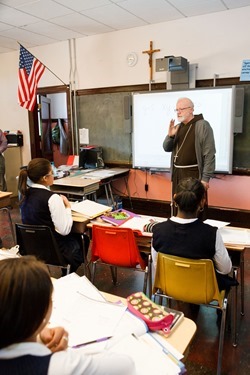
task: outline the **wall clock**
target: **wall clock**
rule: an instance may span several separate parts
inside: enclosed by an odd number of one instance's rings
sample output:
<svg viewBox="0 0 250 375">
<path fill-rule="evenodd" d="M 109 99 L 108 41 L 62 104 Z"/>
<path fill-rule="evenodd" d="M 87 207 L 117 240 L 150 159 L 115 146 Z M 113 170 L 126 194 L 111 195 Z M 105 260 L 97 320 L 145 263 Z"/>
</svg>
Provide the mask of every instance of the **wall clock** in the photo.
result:
<svg viewBox="0 0 250 375">
<path fill-rule="evenodd" d="M 136 53 L 134 52 L 130 52 L 127 56 L 127 65 L 130 67 L 132 67 L 136 65 L 138 58 Z"/>
</svg>

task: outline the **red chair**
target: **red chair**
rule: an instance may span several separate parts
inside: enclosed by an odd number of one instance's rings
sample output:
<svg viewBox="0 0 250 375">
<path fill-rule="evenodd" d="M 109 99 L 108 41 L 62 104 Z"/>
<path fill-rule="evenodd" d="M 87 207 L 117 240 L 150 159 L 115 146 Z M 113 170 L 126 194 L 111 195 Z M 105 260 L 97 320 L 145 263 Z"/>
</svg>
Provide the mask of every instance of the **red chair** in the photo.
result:
<svg viewBox="0 0 250 375">
<path fill-rule="evenodd" d="M 151 272 L 151 256 L 149 255 L 146 260 L 143 259 L 139 251 L 132 229 L 128 228 L 107 227 L 103 226 L 93 225 L 92 230 L 92 274 L 91 281 L 94 283 L 96 268 L 97 264 L 102 264 L 109 265 L 111 270 L 113 284 L 117 284 L 117 267 L 126 268 L 130 268 L 145 273 L 144 278 L 143 291 L 146 295 L 148 280 L 149 277 L 149 295 L 151 296 L 152 287 Z"/>
</svg>

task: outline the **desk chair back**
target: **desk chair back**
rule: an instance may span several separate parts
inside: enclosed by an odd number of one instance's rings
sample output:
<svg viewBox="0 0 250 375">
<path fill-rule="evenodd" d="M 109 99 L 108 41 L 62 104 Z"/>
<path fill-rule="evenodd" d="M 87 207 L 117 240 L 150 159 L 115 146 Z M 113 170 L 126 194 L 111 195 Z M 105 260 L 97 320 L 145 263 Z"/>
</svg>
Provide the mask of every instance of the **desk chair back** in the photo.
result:
<svg viewBox="0 0 250 375">
<path fill-rule="evenodd" d="M 214 300 L 218 302 L 219 306 L 222 307 L 222 301 L 221 294 L 219 290 L 212 260 L 208 259 L 203 259 L 201 260 L 184 258 L 158 253 L 157 266 L 154 284 L 154 292 L 158 288 L 162 290 L 164 294 L 171 296 L 173 299 L 185 302 L 199 304 L 207 304 Z"/>
<path fill-rule="evenodd" d="M 10 210 L 6 207 L 0 209 L 0 248 L 4 247 L 5 248 L 10 248 L 14 246 L 15 246 L 15 234 L 12 220 L 10 212 Z"/>
<path fill-rule="evenodd" d="M 39 259 L 43 261 L 49 266 L 56 266 L 61 268 L 67 275 L 70 271 L 70 265 L 65 262 L 59 250 L 55 239 L 51 230 L 48 226 L 40 225 L 32 225 L 16 223 L 15 225 L 16 231 L 16 239 L 19 246 L 19 251 L 22 256 L 29 255 L 34 255 Z"/>
<path fill-rule="evenodd" d="M 113 283 L 116 284 L 117 278 L 117 267 L 132 268 L 136 270 L 145 272 L 143 293 L 146 293 L 147 286 L 148 272 L 151 278 L 151 260 L 144 260 L 141 256 L 132 229 L 128 228 L 117 228 L 93 225 L 92 232 L 92 261 L 93 267 L 92 278 L 92 282 L 94 282 L 96 267 L 97 263 L 102 263 L 111 266 L 111 268 Z M 136 267 L 140 266 L 140 268 Z"/>
<path fill-rule="evenodd" d="M 220 330 L 219 347 L 217 367 L 217 375 L 221 374 L 222 359 L 224 339 L 227 305 L 227 295 L 226 291 L 219 291 L 213 263 L 211 259 L 203 259 L 199 260 L 195 259 L 189 259 L 166 254 L 158 253 L 157 264 L 152 298 L 154 302 L 157 296 L 161 298 L 164 297 L 168 300 L 173 299 L 183 301 L 188 303 L 201 304 L 220 310 L 222 312 L 222 316 Z"/>
</svg>

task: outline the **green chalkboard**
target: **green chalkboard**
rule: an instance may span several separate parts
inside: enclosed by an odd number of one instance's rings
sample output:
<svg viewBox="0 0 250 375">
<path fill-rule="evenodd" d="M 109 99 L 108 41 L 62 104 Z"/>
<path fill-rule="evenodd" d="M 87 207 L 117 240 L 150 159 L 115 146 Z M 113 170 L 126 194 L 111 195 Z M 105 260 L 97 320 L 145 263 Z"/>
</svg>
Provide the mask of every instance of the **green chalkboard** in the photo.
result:
<svg viewBox="0 0 250 375">
<path fill-rule="evenodd" d="M 125 114 L 124 103 L 128 97 L 128 93 L 118 92 L 120 93 L 83 95 L 77 97 L 77 107 L 79 128 L 85 128 L 89 129 L 89 143 L 103 147 L 103 158 L 105 163 L 123 163 L 127 164 L 131 163 L 132 156 L 131 145 L 131 118 Z"/>
</svg>

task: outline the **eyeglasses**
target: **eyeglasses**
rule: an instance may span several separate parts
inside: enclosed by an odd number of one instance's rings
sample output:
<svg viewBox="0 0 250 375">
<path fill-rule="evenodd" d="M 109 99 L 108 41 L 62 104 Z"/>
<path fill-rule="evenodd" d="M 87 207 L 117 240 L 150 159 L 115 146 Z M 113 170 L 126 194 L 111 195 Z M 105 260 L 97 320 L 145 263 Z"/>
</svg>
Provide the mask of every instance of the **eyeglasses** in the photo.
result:
<svg viewBox="0 0 250 375">
<path fill-rule="evenodd" d="M 174 109 L 175 112 L 181 112 L 187 109 L 192 108 L 190 107 L 184 107 L 186 108 L 182 108 Z"/>
<path fill-rule="evenodd" d="M 54 173 L 52 172 L 53 173 L 49 173 L 44 176 L 53 176 L 54 178 Z"/>
</svg>

